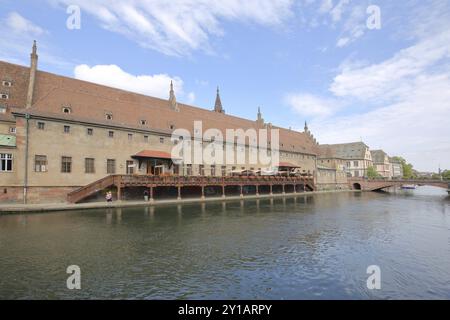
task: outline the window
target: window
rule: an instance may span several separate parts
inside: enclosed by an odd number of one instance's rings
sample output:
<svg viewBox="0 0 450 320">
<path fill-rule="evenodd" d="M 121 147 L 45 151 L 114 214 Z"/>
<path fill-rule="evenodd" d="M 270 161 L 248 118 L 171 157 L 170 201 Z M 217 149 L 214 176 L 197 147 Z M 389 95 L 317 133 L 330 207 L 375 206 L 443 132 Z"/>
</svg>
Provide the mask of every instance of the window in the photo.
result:
<svg viewBox="0 0 450 320">
<path fill-rule="evenodd" d="M 45 123 L 43 122 L 38 122 L 37 126 L 38 124 L 38 127 L 39 130 L 44 130 L 45 128 Z"/>
<path fill-rule="evenodd" d="M 192 174 L 192 164 L 187 164 L 186 170 L 186 174 L 189 176 L 193 175 Z"/>
<path fill-rule="evenodd" d="M 112 113 L 106 113 L 105 118 L 106 116 L 106 120 L 113 120 L 113 116 Z"/>
<path fill-rule="evenodd" d="M 128 134 L 128 139 L 130 142 L 133 138 L 133 134 Z"/>
<path fill-rule="evenodd" d="M 61 165 L 61 172 L 64 173 L 71 173 L 72 165 L 72 159 L 71 157 L 67 157 L 63 156 L 62 158 Z"/>
<path fill-rule="evenodd" d="M 6 113 L 6 106 L 0 105 L 0 113 Z"/>
<path fill-rule="evenodd" d="M 144 136 L 144 142 L 147 143 L 149 142 L 149 136 L 145 135 Z"/>
<path fill-rule="evenodd" d="M 204 177 L 205 173 L 204 165 L 199 165 L 199 173 L 202 177 L 203 175 Z"/>
<path fill-rule="evenodd" d="M 93 129 L 92 128 L 88 128 L 87 131 L 87 135 L 88 135 L 92 136 L 93 134 Z"/>
<path fill-rule="evenodd" d="M 140 120 L 141 125 L 145 126 L 146 124 L 147 126 L 147 120 Z"/>
<path fill-rule="evenodd" d="M 6 87 L 10 87 L 12 86 L 12 82 L 7 80 L 3 80 L 2 83 L 2 85 Z"/>
<path fill-rule="evenodd" d="M 66 114 L 70 114 L 72 110 L 71 109 L 70 107 L 63 107 L 62 110 L 62 112 Z"/>
<path fill-rule="evenodd" d="M 114 137 L 114 131 L 109 131 L 108 134 L 109 137 L 112 138 Z"/>
<path fill-rule="evenodd" d="M 172 130 L 176 128 L 175 127 L 172 123 L 170 126 L 171 131 Z"/>
<path fill-rule="evenodd" d="M 64 128 L 64 133 L 70 133 L 70 126 L 65 125 Z"/>
<path fill-rule="evenodd" d="M 116 172 L 116 160 L 114 159 L 107 159 L 107 174 L 115 174 Z"/>
<path fill-rule="evenodd" d="M 43 155 L 35 155 L 35 172 L 47 172 L 47 156 Z"/>
<path fill-rule="evenodd" d="M 351 162 L 347 162 L 347 168 L 350 168 L 351 166 Z"/>
<path fill-rule="evenodd" d="M 211 166 L 211 176 L 216 176 L 216 167 L 215 166 Z"/>
<path fill-rule="evenodd" d="M 173 174 L 175 175 L 179 175 L 180 171 L 180 166 L 176 164 L 174 164 L 173 167 Z"/>
<path fill-rule="evenodd" d="M 16 127 L 10 127 L 9 130 L 10 133 L 12 134 L 16 134 Z"/>
<path fill-rule="evenodd" d="M 358 161 L 354 161 L 354 166 L 357 167 L 359 166 L 359 162 Z"/>
<path fill-rule="evenodd" d="M 12 172 L 13 167 L 12 158 L 12 154 L 2 153 L 0 155 L 0 172 Z"/>
<path fill-rule="evenodd" d="M 223 177 L 226 176 L 226 166 L 222 166 L 221 169 L 221 174 Z"/>
<path fill-rule="evenodd" d="M 0 96 L 1 99 L 9 99 L 9 94 L 5 93 L 1 93 Z"/>
<path fill-rule="evenodd" d="M 126 171 L 127 169 L 126 173 L 129 175 L 135 174 L 134 173 L 134 161 L 126 161 Z"/>
<path fill-rule="evenodd" d="M 93 158 L 85 158 L 85 173 L 95 173 L 95 159 Z"/>
<path fill-rule="evenodd" d="M 160 143 L 164 143 L 164 138 L 162 137 L 160 137 Z"/>
</svg>

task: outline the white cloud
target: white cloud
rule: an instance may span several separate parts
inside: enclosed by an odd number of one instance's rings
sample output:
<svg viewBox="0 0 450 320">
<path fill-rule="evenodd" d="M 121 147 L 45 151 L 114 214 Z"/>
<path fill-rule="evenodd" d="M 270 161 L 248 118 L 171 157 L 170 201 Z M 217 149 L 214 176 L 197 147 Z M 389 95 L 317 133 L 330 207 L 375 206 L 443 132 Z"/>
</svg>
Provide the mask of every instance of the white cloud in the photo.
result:
<svg viewBox="0 0 450 320">
<path fill-rule="evenodd" d="M 350 43 L 350 38 L 346 37 L 342 38 L 340 38 L 337 43 L 337 47 L 343 47 Z"/>
<path fill-rule="evenodd" d="M 427 171 L 436 171 L 439 165 L 450 169 L 450 127 L 448 123 L 450 112 L 450 32 L 448 27 L 441 32 L 436 32 L 408 47 L 399 51 L 390 58 L 375 64 L 366 64 L 347 62 L 342 65 L 340 73 L 334 78 L 330 87 L 330 93 L 344 105 L 362 105 L 364 108 L 356 113 L 313 120 L 312 127 L 321 128 L 314 133 L 322 143 L 336 143 L 354 141 L 362 138 L 373 149 L 381 148 L 390 154 L 404 156 L 420 170 Z M 317 97 L 319 102 L 324 98 Z"/>
<path fill-rule="evenodd" d="M 73 69 L 73 65 L 56 52 L 58 51 L 48 40 L 50 34 L 47 30 L 24 17 L 20 14 L 16 12 L 10 12 L 7 16 L 0 20 L 2 27 L 2 38 L 0 48 L 0 59 L 3 61 L 8 61 L 16 64 L 29 65 L 29 55 L 31 51 L 33 40 L 37 40 L 40 65 L 47 64 L 65 71 Z"/>
<path fill-rule="evenodd" d="M 333 9 L 333 0 L 322 0 L 321 4 L 319 8 L 319 12 L 323 14 L 328 13 Z"/>
<path fill-rule="evenodd" d="M 18 13 L 16 12 L 11 12 L 4 21 L 9 30 L 14 33 L 24 35 L 35 35 L 39 36 L 46 32 L 45 30 L 35 24 Z"/>
<path fill-rule="evenodd" d="M 416 77 L 441 60 L 450 57 L 450 31 L 446 31 L 428 38 L 420 42 L 415 45 L 400 51 L 391 58 L 380 63 L 361 67 L 343 66 L 343 71 L 335 77 L 330 89 L 331 92 L 340 97 L 354 97 L 360 99 L 382 98 L 387 99 L 398 97 L 407 94 L 412 88 L 413 83 Z"/>
<path fill-rule="evenodd" d="M 298 114 L 305 116 L 322 117 L 331 115 L 336 111 L 339 106 L 337 102 L 309 94 L 305 93 L 293 93 L 285 96 L 284 101 L 292 110 Z"/>
<path fill-rule="evenodd" d="M 190 92 L 187 96 L 187 103 L 189 104 L 193 104 L 195 102 L 196 96 L 194 92 Z"/>
<path fill-rule="evenodd" d="M 126 72 L 116 65 L 98 65 L 91 67 L 87 65 L 77 65 L 74 70 L 74 75 L 76 79 L 92 82 L 121 89 L 157 97 L 164 99 L 168 99 L 170 82 L 173 81 L 175 93 L 179 96 L 183 96 L 183 81 L 178 77 L 172 77 L 166 74 L 148 75 L 133 75 Z M 189 103 L 193 99 L 195 99 L 195 95 L 191 92 L 188 96 Z"/>
<path fill-rule="evenodd" d="M 222 36 L 224 32 L 221 26 L 223 21 L 238 21 L 248 23 L 253 23 L 265 26 L 275 26 L 281 24 L 292 15 L 293 0 L 174 0 L 170 1 L 162 0 L 137 0 L 131 1 L 93 0 L 47 0 L 67 5 L 79 5 L 83 11 L 93 15 L 105 29 L 123 34 L 145 47 L 153 49 L 169 55 L 184 55 L 196 50 L 211 51 L 209 41 L 211 36 Z"/>
<path fill-rule="evenodd" d="M 336 6 L 330 11 L 330 15 L 331 15 L 333 22 L 337 22 L 341 20 L 343 13 L 345 9 L 345 6 L 349 4 L 350 0 L 340 0 Z"/>
<path fill-rule="evenodd" d="M 412 88 L 401 101 L 391 104 L 360 114 L 330 118 L 325 121 L 316 119 L 311 126 L 319 129 L 314 133 L 322 143 L 338 143 L 355 141 L 361 138 L 373 149 L 383 149 L 391 155 L 401 155 L 414 164 L 416 168 L 422 171 L 437 171 L 439 164 L 444 168 L 450 168 L 450 128 L 448 119 L 450 114 L 450 77 L 448 72 L 444 74 L 417 77 Z"/>
</svg>

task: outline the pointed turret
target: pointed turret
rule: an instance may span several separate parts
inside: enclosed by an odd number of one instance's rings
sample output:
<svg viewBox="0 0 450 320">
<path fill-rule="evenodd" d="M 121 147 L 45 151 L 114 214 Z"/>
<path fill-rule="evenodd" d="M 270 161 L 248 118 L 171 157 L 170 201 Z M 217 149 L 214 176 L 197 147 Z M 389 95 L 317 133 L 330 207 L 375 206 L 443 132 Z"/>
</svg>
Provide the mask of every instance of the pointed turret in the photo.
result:
<svg viewBox="0 0 450 320">
<path fill-rule="evenodd" d="M 33 100 L 34 91 L 36 74 L 37 70 L 38 61 L 37 48 L 36 40 L 35 39 L 32 48 L 32 52 L 30 58 L 30 70 L 28 88 L 26 104 L 26 108 L 30 108 L 32 106 Z"/>
<path fill-rule="evenodd" d="M 175 111 L 179 111 L 178 105 L 177 103 L 175 94 L 173 85 L 173 81 L 171 81 L 170 86 L 169 101 L 169 105 L 171 109 Z"/>
<path fill-rule="evenodd" d="M 224 109 L 223 109 L 221 100 L 220 95 L 219 87 L 217 87 L 217 91 L 216 100 L 215 102 L 214 111 L 220 113 L 225 113 Z"/>
<path fill-rule="evenodd" d="M 262 116 L 262 114 L 259 106 L 258 108 L 257 118 L 256 122 L 261 126 L 264 126 L 264 120 Z"/>
<path fill-rule="evenodd" d="M 308 132 L 309 131 L 308 126 L 306 121 L 305 120 L 304 132 Z"/>
</svg>

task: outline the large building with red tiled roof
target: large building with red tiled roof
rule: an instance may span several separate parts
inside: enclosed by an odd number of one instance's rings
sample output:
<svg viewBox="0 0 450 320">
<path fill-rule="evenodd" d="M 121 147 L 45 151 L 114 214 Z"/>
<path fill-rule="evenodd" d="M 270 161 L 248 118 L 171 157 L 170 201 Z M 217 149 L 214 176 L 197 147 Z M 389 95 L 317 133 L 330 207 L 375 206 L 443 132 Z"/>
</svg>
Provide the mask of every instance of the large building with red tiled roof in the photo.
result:
<svg viewBox="0 0 450 320">
<path fill-rule="evenodd" d="M 180 163 L 176 165 L 166 160 L 176 142 L 170 137 L 176 129 L 185 129 L 195 136 L 194 121 L 202 121 L 202 130 L 217 129 L 224 133 L 228 129 L 256 129 L 279 129 L 279 160 L 293 164 L 299 173 L 315 175 L 318 145 L 311 133 L 280 128 L 264 121 L 259 110 L 257 120 L 249 120 L 226 114 L 218 91 L 214 109 L 208 110 L 176 102 L 175 92 L 171 83 L 167 100 L 156 98 L 57 75 L 37 70 L 38 57 L 35 43 L 32 51 L 30 68 L 0 61 L 0 136 L 9 141 L 0 145 L 1 164 L 0 171 L 0 201 L 23 201 L 25 196 L 29 202 L 46 201 L 64 201 L 68 192 L 111 174 L 227 175 L 234 170 L 260 170 L 262 165 L 245 163 L 214 165 Z M 248 152 L 249 145 L 235 145 L 236 152 Z"/>
</svg>

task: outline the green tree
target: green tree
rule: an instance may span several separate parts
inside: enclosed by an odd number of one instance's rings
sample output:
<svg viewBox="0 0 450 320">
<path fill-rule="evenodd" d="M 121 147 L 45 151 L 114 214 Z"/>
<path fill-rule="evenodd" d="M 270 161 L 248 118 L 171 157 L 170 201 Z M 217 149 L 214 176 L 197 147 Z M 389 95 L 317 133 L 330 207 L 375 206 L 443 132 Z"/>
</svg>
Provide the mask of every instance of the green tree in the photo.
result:
<svg viewBox="0 0 450 320">
<path fill-rule="evenodd" d="M 442 172 L 442 175 L 443 179 L 448 180 L 450 180 L 450 170 L 446 170 Z"/>
<path fill-rule="evenodd" d="M 405 159 L 397 156 L 398 157 L 393 157 L 393 159 L 397 160 L 400 162 L 401 162 L 403 169 L 403 178 L 406 179 L 412 179 L 417 178 L 417 174 L 415 172 L 413 168 L 413 165 L 409 163 L 407 163 Z"/>
<path fill-rule="evenodd" d="M 381 177 L 381 176 L 376 170 L 373 166 L 367 168 L 367 175 L 369 179 L 373 179 Z"/>
</svg>

